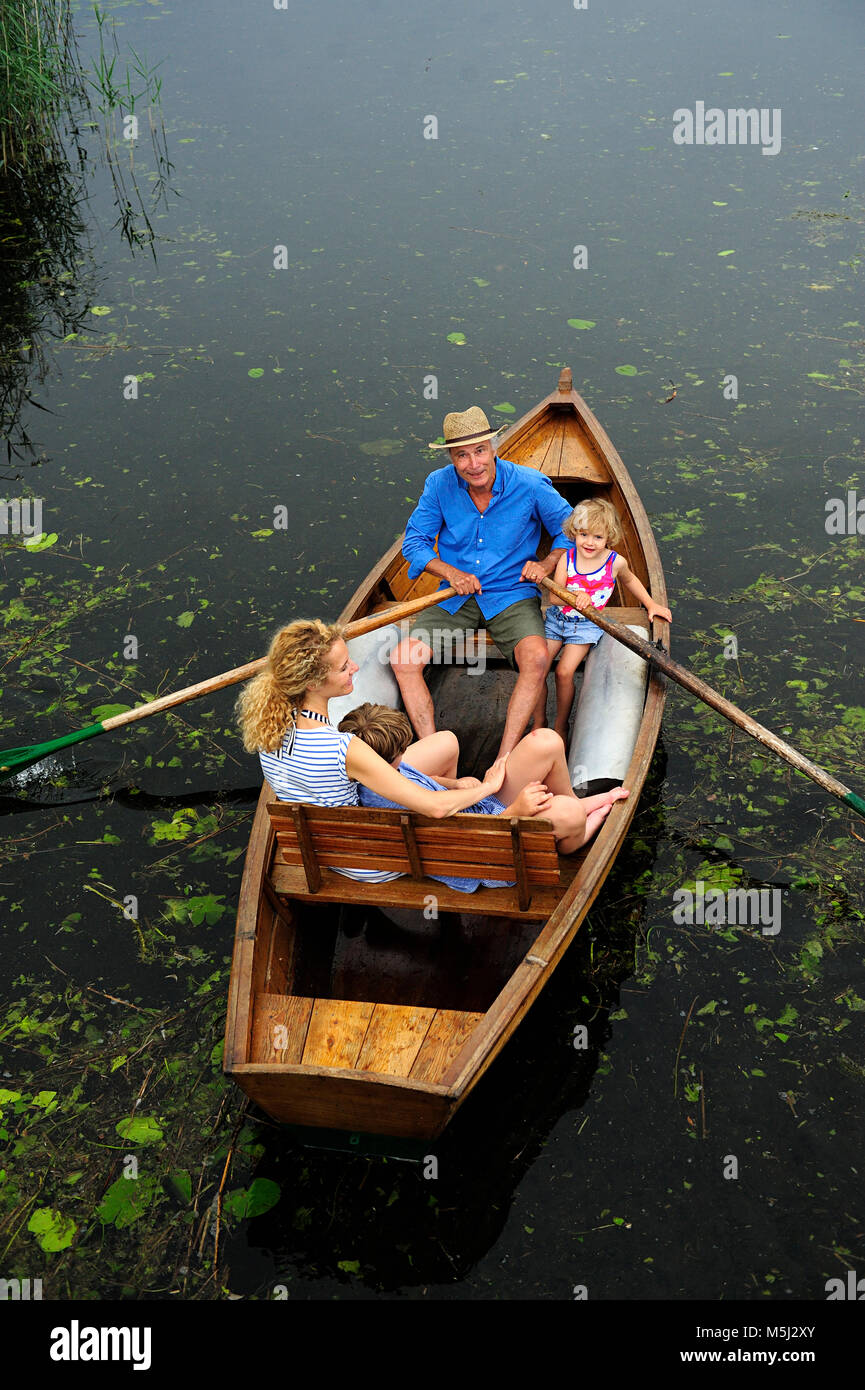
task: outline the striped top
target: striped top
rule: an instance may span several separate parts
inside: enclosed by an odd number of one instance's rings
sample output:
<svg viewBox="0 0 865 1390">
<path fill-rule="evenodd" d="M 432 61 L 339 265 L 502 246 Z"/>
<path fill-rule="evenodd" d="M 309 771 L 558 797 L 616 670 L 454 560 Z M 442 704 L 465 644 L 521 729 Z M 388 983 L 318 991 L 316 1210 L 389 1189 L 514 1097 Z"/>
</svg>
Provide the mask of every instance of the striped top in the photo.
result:
<svg viewBox="0 0 865 1390">
<path fill-rule="evenodd" d="M 335 807 L 359 805 L 358 784 L 347 776 L 345 762 L 348 746 L 354 734 L 342 733 L 328 723 L 317 729 L 289 729 L 276 753 L 258 751 L 263 774 L 279 800 L 309 802 L 317 805 Z M 396 873 L 373 870 L 333 869 L 352 879 L 375 882 L 387 882 L 404 875 Z M 294 740 L 292 751 L 288 753 L 293 732 Z"/>
</svg>

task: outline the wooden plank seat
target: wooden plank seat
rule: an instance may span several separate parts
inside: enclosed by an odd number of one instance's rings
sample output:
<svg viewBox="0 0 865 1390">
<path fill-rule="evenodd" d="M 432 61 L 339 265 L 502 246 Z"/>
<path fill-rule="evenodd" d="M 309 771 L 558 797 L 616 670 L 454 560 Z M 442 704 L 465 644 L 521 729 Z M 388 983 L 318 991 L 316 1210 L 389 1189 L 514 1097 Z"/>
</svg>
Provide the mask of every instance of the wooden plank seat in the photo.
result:
<svg viewBox="0 0 865 1390">
<path fill-rule="evenodd" d="M 439 820 L 407 811 L 347 807 L 333 808 L 280 800 L 267 805 L 276 845 L 270 884 L 278 895 L 334 901 L 423 906 L 424 897 L 433 891 L 442 909 L 487 912 L 490 908 L 479 905 L 479 895 L 496 900 L 499 916 L 530 912 L 532 908 L 548 913 L 562 890 L 556 843 L 549 821 L 464 814 Z M 511 880 L 515 888 L 480 889 L 471 895 L 428 880 L 431 874 Z M 354 880 L 333 871 L 342 868 L 372 869 L 410 876 L 387 883 Z M 532 902 L 538 890 L 546 890 L 543 905 Z"/>
<path fill-rule="evenodd" d="M 299 1065 L 371 1072 L 436 1083 L 484 1014 L 433 1008 L 263 993 L 256 995 L 253 1020 L 251 1061 L 274 1065 Z"/>
</svg>

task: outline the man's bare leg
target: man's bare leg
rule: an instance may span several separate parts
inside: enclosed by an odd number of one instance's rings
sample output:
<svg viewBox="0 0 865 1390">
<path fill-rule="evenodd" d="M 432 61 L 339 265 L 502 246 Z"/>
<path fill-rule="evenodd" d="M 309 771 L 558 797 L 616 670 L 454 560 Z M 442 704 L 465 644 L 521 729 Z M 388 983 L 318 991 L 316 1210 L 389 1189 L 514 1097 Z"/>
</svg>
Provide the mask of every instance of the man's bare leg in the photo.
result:
<svg viewBox="0 0 865 1390">
<path fill-rule="evenodd" d="M 514 648 L 514 657 L 519 674 L 508 705 L 504 730 L 497 756 L 501 757 L 511 752 L 522 738 L 526 726 L 532 718 L 548 668 L 547 647 L 545 637 L 532 635 L 522 639 Z"/>
<path fill-rule="evenodd" d="M 432 655 L 430 647 L 417 639 L 409 637 L 400 643 L 391 654 L 390 661 L 398 684 L 405 709 L 418 739 L 422 739 L 436 732 L 433 702 L 424 678 L 423 672 Z"/>
</svg>

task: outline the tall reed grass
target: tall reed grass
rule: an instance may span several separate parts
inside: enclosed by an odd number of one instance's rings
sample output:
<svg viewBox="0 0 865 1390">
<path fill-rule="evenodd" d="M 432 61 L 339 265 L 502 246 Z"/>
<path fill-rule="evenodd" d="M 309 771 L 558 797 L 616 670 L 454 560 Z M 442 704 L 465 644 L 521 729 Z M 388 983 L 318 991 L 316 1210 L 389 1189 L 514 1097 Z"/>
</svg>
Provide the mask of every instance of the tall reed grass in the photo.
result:
<svg viewBox="0 0 865 1390">
<path fill-rule="evenodd" d="M 0 160 L 4 169 L 41 160 L 55 141 L 57 117 L 64 102 L 79 83 L 73 57 L 73 44 L 70 0 L 0 0 Z"/>
</svg>

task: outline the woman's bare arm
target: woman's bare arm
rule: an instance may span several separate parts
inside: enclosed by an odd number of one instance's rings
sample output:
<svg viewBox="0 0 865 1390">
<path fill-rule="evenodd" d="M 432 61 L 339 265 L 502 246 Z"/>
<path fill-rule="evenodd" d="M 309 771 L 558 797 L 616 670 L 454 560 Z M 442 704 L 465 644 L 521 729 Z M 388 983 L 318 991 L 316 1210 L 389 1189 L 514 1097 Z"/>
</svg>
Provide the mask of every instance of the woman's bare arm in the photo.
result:
<svg viewBox="0 0 865 1390">
<path fill-rule="evenodd" d="M 443 818 L 465 809 L 486 795 L 495 794 L 503 784 L 505 772 L 505 759 L 499 759 L 494 763 L 481 786 L 456 790 L 434 791 L 416 786 L 404 777 L 355 735 L 349 743 L 346 755 L 346 772 L 350 778 L 359 782 L 378 794 L 409 809 L 431 817 Z"/>
</svg>

